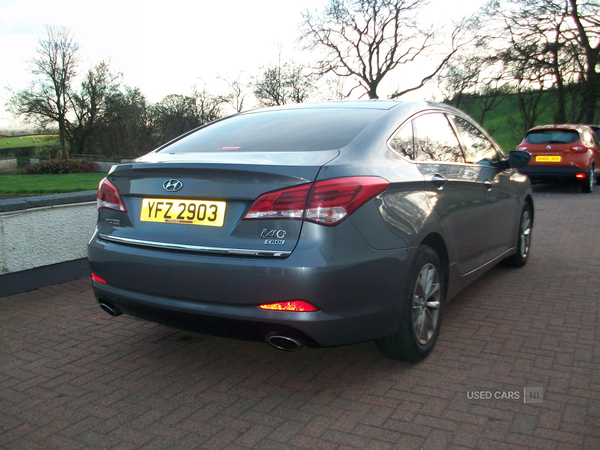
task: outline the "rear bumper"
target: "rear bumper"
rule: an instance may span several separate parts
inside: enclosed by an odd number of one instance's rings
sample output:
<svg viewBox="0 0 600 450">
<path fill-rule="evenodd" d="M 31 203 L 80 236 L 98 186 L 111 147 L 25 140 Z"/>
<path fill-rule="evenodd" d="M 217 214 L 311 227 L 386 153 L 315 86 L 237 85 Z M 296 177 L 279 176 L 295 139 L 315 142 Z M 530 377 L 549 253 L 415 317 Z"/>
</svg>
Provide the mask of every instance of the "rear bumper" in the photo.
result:
<svg viewBox="0 0 600 450">
<path fill-rule="evenodd" d="M 185 253 L 143 248 L 104 241 L 94 236 L 88 247 L 91 271 L 109 283 L 92 282 L 97 301 L 107 300 L 126 314 L 180 328 L 203 333 L 243 339 L 264 340 L 269 334 L 284 333 L 302 338 L 310 346 L 333 346 L 365 341 L 395 333 L 399 324 L 401 307 L 400 302 L 406 267 L 413 249 L 377 251 L 364 244 L 355 245 L 350 260 L 335 262 L 327 259 L 326 248 L 297 248 L 291 256 L 284 259 L 253 257 L 228 257 Z M 304 313 L 261 310 L 258 304 L 297 299 L 304 300 L 318 307 L 321 311 Z"/>
<path fill-rule="evenodd" d="M 518 169 L 518 171 L 523 174 L 528 176 L 532 181 L 546 181 L 569 180 L 576 180 L 576 174 L 587 173 L 587 171 L 574 166 L 526 166 Z"/>
</svg>

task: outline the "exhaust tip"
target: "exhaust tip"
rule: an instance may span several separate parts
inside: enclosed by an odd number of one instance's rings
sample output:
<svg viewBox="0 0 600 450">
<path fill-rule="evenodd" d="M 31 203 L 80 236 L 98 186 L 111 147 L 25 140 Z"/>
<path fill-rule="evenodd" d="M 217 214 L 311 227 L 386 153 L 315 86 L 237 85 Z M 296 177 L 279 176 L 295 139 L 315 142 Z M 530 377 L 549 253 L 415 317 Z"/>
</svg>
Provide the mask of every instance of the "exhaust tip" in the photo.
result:
<svg viewBox="0 0 600 450">
<path fill-rule="evenodd" d="M 101 309 L 110 315 L 114 317 L 118 316 L 122 314 L 122 311 L 116 306 L 111 302 L 103 299 L 99 302 Z"/>
<path fill-rule="evenodd" d="M 289 351 L 289 352 L 298 350 L 304 346 L 304 342 L 299 338 L 283 335 L 276 334 L 267 336 L 267 343 L 273 347 L 279 350 L 285 351 Z"/>
</svg>

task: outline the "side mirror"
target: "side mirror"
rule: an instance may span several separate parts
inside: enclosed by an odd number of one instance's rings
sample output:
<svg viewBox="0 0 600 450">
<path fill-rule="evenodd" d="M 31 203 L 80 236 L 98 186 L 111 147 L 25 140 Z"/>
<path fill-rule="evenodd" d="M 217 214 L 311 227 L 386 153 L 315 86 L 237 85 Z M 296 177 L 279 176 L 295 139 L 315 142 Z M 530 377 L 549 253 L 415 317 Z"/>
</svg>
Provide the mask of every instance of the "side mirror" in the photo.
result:
<svg viewBox="0 0 600 450">
<path fill-rule="evenodd" d="M 526 166 L 529 162 L 531 158 L 531 154 L 524 151 L 515 150 L 509 152 L 509 157 L 508 159 L 509 167 L 514 168 L 518 168 Z"/>
</svg>

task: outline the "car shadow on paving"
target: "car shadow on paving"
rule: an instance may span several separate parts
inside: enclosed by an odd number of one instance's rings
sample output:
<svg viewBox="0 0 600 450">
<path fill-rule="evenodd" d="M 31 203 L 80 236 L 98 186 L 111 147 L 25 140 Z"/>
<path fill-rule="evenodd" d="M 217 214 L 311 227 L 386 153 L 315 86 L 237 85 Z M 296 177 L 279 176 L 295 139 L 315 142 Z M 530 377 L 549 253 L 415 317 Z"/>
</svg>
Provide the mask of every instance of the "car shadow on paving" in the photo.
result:
<svg viewBox="0 0 600 450">
<path fill-rule="evenodd" d="M 600 449 L 600 330 L 598 326 L 600 293 L 600 240 L 600 187 L 592 194 L 580 194 L 576 186 L 535 186 L 536 208 L 532 252 L 528 264 L 520 270 L 498 266 L 472 284 L 447 305 L 439 341 L 429 358 L 414 365 L 383 358 L 372 342 L 329 349 L 305 349 L 287 354 L 260 343 L 239 341 L 185 332 L 124 316 L 111 318 L 97 307 L 88 278 L 0 299 L 0 448 L 113 449 L 480 449 Z"/>
</svg>

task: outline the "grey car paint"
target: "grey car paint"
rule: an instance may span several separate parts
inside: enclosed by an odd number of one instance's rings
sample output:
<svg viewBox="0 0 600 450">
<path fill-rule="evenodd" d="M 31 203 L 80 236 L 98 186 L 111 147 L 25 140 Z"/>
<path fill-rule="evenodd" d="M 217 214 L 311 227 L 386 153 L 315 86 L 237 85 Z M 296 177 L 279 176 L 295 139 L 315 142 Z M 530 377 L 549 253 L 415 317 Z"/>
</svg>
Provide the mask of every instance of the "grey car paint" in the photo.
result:
<svg viewBox="0 0 600 450">
<path fill-rule="evenodd" d="M 435 249 L 441 261 L 448 300 L 486 270 L 515 253 L 520 215 L 527 201 L 532 205 L 530 183 L 511 168 L 505 160 L 489 165 L 442 162 L 414 162 L 395 154 L 389 147 L 390 136 L 419 114 L 435 112 L 468 118 L 459 111 L 441 104 L 383 101 L 334 103 L 285 107 L 280 111 L 339 109 L 377 110 L 382 111 L 343 148 L 304 151 L 281 148 L 264 151 L 238 152 L 234 145 L 226 151 L 186 152 L 170 154 L 171 143 L 131 163 L 118 166 L 107 176 L 120 192 L 129 213 L 100 209 L 97 229 L 88 246 L 91 270 L 108 283 L 92 282 L 98 300 L 108 302 L 120 312 L 197 331 L 246 338 L 262 339 L 276 332 L 299 336 L 311 346 L 335 346 L 394 335 L 402 318 L 401 294 L 404 290 L 408 269 L 418 247 L 425 244 Z M 333 228 L 299 220 L 240 220 L 255 199 L 262 194 L 280 188 L 339 177 L 376 175 L 390 182 L 387 188 Z M 216 228 L 139 222 L 139 210 L 142 197 L 227 199 L 227 210 L 224 227 Z M 257 305 L 287 299 L 303 299 L 320 308 L 318 312 L 301 313 L 260 310 Z M 284 230 L 286 240 L 275 249 L 260 238 L 263 230 Z M 173 178 L 183 181 L 184 189 L 171 195 L 162 189 L 163 181 Z"/>
</svg>

